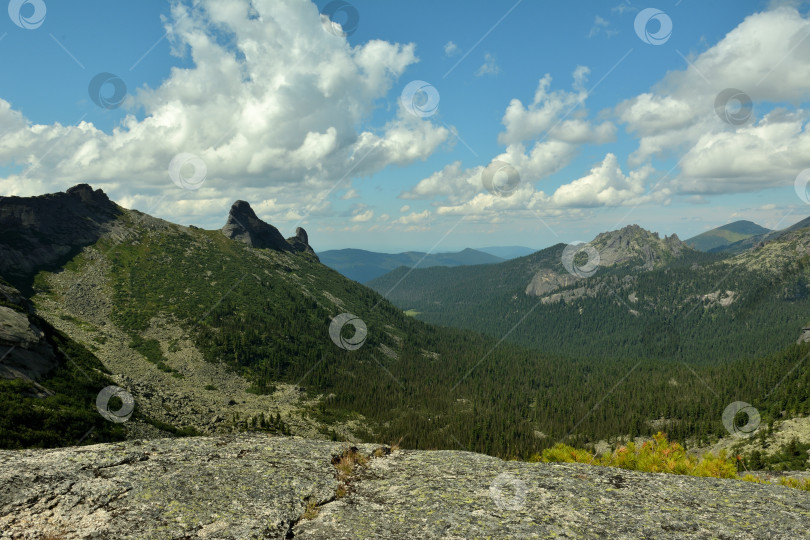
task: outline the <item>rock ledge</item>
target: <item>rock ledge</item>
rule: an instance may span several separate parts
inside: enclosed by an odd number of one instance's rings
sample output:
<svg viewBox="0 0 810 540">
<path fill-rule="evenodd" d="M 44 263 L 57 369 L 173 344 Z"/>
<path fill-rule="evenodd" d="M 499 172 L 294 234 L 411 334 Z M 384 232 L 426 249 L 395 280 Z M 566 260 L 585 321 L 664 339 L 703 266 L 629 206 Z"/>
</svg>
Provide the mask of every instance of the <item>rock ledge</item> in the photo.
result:
<svg viewBox="0 0 810 540">
<path fill-rule="evenodd" d="M 353 478 L 347 495 L 336 498 L 338 483 L 332 460 L 349 445 L 323 441 L 248 435 L 141 441 L 50 450 L 0 451 L 0 538 L 33 539 L 49 534 L 64 538 L 534 538 L 546 537 L 625 538 L 797 538 L 805 535 L 810 518 L 810 493 L 775 485 L 761 485 L 739 481 L 643 473 L 585 465 L 508 462 L 484 455 L 454 451 L 401 451 L 374 459 Z M 358 445 L 359 451 L 370 455 L 375 445 Z"/>
</svg>

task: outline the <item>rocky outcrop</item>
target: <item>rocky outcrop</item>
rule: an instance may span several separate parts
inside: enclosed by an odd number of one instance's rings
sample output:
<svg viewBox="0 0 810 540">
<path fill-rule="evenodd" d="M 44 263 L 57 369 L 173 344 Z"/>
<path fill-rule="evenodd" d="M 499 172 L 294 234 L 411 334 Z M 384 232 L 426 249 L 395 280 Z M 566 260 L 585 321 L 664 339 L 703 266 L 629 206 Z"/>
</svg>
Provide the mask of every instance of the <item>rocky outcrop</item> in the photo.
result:
<svg viewBox="0 0 810 540">
<path fill-rule="evenodd" d="M 683 251 L 692 249 L 678 239 L 676 234 L 661 239 L 658 234 L 646 230 L 637 225 L 629 225 L 619 230 L 600 234 L 590 243 L 598 250 L 600 257 L 600 264 L 604 266 L 629 265 L 646 270 L 652 269 L 675 258 L 680 257 Z"/>
<path fill-rule="evenodd" d="M 30 303 L 14 288 L 0 283 L 0 300 L 9 305 L 0 305 L 0 378 L 34 381 L 47 374 L 58 366 L 58 359 L 52 346 L 48 341 L 44 332 L 39 326 L 39 318 L 33 315 Z"/>
<path fill-rule="evenodd" d="M 810 515 L 810 493 L 784 487 L 729 480 L 644 473 L 579 464 L 551 464 L 504 461 L 484 455 L 454 451 L 376 451 L 374 445 L 357 445 L 359 454 L 380 456 L 355 469 L 348 480 L 333 467 L 348 444 L 257 435 L 152 440 L 48 450 L 0 451 L 0 529 L 2 538 L 286 538 L 348 539 L 361 538 L 526 538 L 555 537 L 580 538 L 803 538 Z"/>
<path fill-rule="evenodd" d="M 674 234 L 661 239 L 658 234 L 646 230 L 637 225 L 630 225 L 618 230 L 599 234 L 590 242 L 582 247 L 583 255 L 588 254 L 587 261 L 598 268 L 619 267 L 626 269 L 628 273 L 651 270 L 662 266 L 682 256 L 686 250 L 692 250 Z M 562 265 L 558 265 L 552 268 L 548 267 L 538 269 L 526 287 L 524 294 L 543 297 L 543 303 L 557 303 L 564 295 L 544 296 L 559 289 L 568 287 L 583 279 L 583 275 L 577 275 L 559 269 Z M 570 298 L 577 298 L 586 295 L 595 296 L 596 292 L 583 289 Z M 590 253 L 598 254 L 598 259 L 591 261 Z"/>
<path fill-rule="evenodd" d="M 550 269 L 542 269 L 535 274 L 525 290 L 525 295 L 542 296 L 557 289 L 571 285 L 582 278 L 566 273 L 558 273 Z"/>
<path fill-rule="evenodd" d="M 226 237 L 243 242 L 255 248 L 262 249 L 270 249 L 278 251 L 293 251 L 290 245 L 276 228 L 258 218 L 253 210 L 247 202 L 238 199 L 232 206 L 226 224 L 221 230 Z"/>
<path fill-rule="evenodd" d="M 122 210 L 110 200 L 102 190 L 93 190 L 88 184 L 80 184 L 64 192 L 33 197 L 0 197 L 0 274 L 10 280 L 29 278 L 42 269 L 56 266 L 65 261 L 79 248 L 93 243 L 106 231 Z"/>
<path fill-rule="evenodd" d="M 298 252 L 308 253 L 315 256 L 314 250 L 309 246 L 307 232 L 299 226 L 296 230 L 296 235 L 286 240 L 276 228 L 260 219 L 246 201 L 238 200 L 232 206 L 226 224 L 221 230 L 226 237 L 243 242 L 255 248 L 262 249 L 269 249 L 277 251 Z"/>
<path fill-rule="evenodd" d="M 290 245 L 293 251 L 308 253 L 318 258 L 315 252 L 308 242 L 308 236 L 306 231 L 302 227 L 297 227 L 295 236 L 287 239 L 287 241 Z"/>
</svg>

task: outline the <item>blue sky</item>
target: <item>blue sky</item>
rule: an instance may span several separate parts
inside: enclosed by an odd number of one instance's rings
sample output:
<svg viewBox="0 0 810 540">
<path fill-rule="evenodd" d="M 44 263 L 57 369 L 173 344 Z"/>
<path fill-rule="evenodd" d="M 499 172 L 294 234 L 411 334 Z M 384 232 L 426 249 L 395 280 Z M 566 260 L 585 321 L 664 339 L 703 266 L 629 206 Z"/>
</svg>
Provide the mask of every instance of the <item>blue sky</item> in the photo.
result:
<svg viewBox="0 0 810 540">
<path fill-rule="evenodd" d="M 306 227 L 316 250 L 345 247 L 392 251 L 412 249 L 442 251 L 493 245 L 520 244 L 535 248 L 579 240 L 632 223 L 684 238 L 737 219 L 750 219 L 768 227 L 785 227 L 807 216 L 807 204 L 797 195 L 795 178 L 810 165 L 810 135 L 806 132 L 810 63 L 810 22 L 803 2 L 731 1 L 700 3 L 688 0 L 652 4 L 623 1 L 553 2 L 345 2 L 333 20 L 353 12 L 359 23 L 349 35 L 339 35 L 322 13 L 331 2 L 238 0 L 81 2 L 29 1 L 0 22 L 0 54 L 4 76 L 0 80 L 0 195 L 29 195 L 62 190 L 83 180 L 103 189 L 122 204 L 178 223 L 220 227 L 233 199 L 249 200 L 260 216 L 290 235 L 298 224 Z M 87 87 L 99 73 L 110 73 L 127 91 L 121 107 L 97 105 Z M 715 110 L 716 96 L 729 87 L 750 98 L 754 109 L 735 125 Z M 400 96 L 411 81 L 423 81 L 440 101 L 434 114 L 414 115 Z M 646 43 L 633 26 L 647 12 L 671 20 L 672 32 L 660 44 Z M 498 187 L 505 165 L 517 172 L 518 183 Z M 497 169 L 495 189 L 488 189 L 481 176 Z M 186 164 L 180 179 L 170 173 L 170 163 Z M 654 18 L 642 26 L 654 36 L 659 24 Z"/>
</svg>

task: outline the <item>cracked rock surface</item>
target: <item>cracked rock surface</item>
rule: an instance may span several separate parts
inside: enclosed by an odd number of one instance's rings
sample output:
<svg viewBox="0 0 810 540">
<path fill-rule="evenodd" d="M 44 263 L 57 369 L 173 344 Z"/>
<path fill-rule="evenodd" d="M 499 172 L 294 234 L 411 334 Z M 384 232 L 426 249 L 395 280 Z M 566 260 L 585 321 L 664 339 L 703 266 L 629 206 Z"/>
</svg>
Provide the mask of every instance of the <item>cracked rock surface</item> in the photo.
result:
<svg viewBox="0 0 810 540">
<path fill-rule="evenodd" d="M 508 462 L 485 455 L 454 451 L 399 451 L 384 459 L 373 460 L 356 482 L 350 496 L 325 506 L 314 520 L 302 522 L 296 530 L 304 538 L 443 538 L 447 539 L 480 538 L 806 538 L 810 516 L 810 493 L 790 488 L 731 480 L 645 473 L 580 464 Z"/>
<path fill-rule="evenodd" d="M 577 464 L 549 464 L 506 461 L 470 452 L 402 450 L 374 459 L 354 472 L 347 494 L 337 499 L 338 480 L 331 460 L 348 447 L 345 443 L 250 435 L 138 441 L 51 450 L 0 451 L 0 538 L 184 538 L 549 538 L 805 538 L 810 517 L 810 493 L 784 487 L 728 480 L 645 473 Z M 357 445 L 359 451 L 370 455 L 375 445 Z"/>
<path fill-rule="evenodd" d="M 286 538 L 291 527 L 304 513 L 309 500 L 324 503 L 334 497 L 337 482 L 331 460 L 346 445 L 296 438 L 277 438 L 254 434 L 249 435 L 141 441 L 47 450 L 0 451 L 0 538 L 28 539 L 55 538 L 141 539 L 146 538 Z"/>
</svg>

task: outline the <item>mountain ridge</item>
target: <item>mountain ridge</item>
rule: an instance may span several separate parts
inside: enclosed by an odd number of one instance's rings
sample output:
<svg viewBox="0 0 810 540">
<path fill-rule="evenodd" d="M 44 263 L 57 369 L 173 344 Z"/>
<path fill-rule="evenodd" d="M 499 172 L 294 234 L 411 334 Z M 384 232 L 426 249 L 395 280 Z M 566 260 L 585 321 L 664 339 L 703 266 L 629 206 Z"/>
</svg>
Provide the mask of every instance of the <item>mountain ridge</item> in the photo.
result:
<svg viewBox="0 0 810 540">
<path fill-rule="evenodd" d="M 410 251 L 390 254 L 350 248 L 343 249 L 322 251 L 319 255 L 323 263 L 340 272 L 347 277 L 361 283 L 365 283 L 390 271 L 401 266 L 411 268 L 417 265 L 421 268 L 436 266 L 459 266 L 502 262 L 505 259 L 471 248 L 466 248 L 460 252 L 438 253 L 430 253 Z"/>
<path fill-rule="evenodd" d="M 773 231 L 748 220 L 739 220 L 734 222 L 718 227 L 692 237 L 685 241 L 686 244 L 695 249 L 707 252 L 714 252 L 726 250 L 732 245 L 736 243 L 752 237 L 765 235 Z"/>
<path fill-rule="evenodd" d="M 26 280 L 40 268 L 57 266 L 74 255 L 77 249 L 91 244 L 111 229 L 112 223 L 122 212 L 122 208 L 112 202 L 101 189 L 94 190 L 87 184 L 78 184 L 65 192 L 26 198 L 20 197 L 2 197 L 0 209 L 0 230 L 3 240 L 0 244 L 0 275 L 26 290 L 29 284 Z"/>
</svg>

